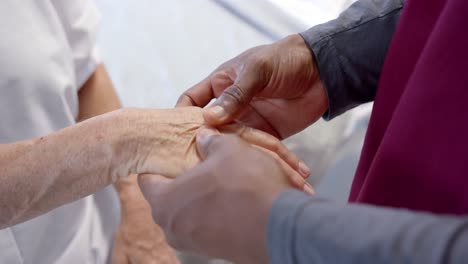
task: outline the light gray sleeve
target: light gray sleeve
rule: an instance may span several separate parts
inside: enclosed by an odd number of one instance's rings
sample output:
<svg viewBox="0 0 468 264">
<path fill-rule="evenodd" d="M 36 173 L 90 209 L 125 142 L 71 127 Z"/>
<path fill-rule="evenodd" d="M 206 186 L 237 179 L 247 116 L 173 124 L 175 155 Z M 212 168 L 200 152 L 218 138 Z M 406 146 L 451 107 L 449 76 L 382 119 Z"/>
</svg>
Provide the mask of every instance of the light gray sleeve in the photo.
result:
<svg viewBox="0 0 468 264">
<path fill-rule="evenodd" d="M 306 31 L 301 34 L 315 57 L 317 62 L 321 78 L 326 88 L 329 101 L 329 108 L 324 118 L 328 120 L 360 104 L 372 101 L 375 96 L 382 67 L 392 38 L 394 33 L 404 4 L 404 0 L 361 0 L 354 3 L 336 19 L 324 24 L 316 26 Z"/>
<path fill-rule="evenodd" d="M 396 263 L 423 263 L 427 264 L 438 263 L 468 263 L 468 218 L 427 214 L 408 211 L 359 205 L 337 205 L 311 198 L 298 191 L 291 191 L 282 194 L 276 201 L 270 214 L 267 237 L 268 241 L 268 250 L 271 264 L 350 263 L 362 264 L 385 263 L 391 264 Z"/>
</svg>

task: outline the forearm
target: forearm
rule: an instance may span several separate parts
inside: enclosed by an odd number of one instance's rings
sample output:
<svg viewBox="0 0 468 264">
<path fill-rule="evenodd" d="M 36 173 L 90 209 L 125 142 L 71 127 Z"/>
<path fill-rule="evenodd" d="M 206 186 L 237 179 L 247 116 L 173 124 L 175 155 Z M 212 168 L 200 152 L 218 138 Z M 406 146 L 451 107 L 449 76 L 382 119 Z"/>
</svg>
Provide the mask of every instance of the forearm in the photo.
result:
<svg viewBox="0 0 468 264">
<path fill-rule="evenodd" d="M 101 63 L 79 91 L 79 113 L 78 120 L 80 121 L 121 108 L 121 103 L 110 78 L 104 66 Z M 122 209 L 122 213 L 130 213 L 130 208 L 134 208 L 138 210 L 150 211 L 149 207 L 140 190 L 138 185 L 136 176 L 131 176 L 131 177 L 119 179 L 115 184 L 116 190 L 120 198 Z"/>
<path fill-rule="evenodd" d="M 183 170 L 187 160 L 173 159 L 172 165 L 169 160 L 175 152 L 167 145 L 177 145 L 176 150 L 188 143 L 193 134 L 180 132 L 178 137 L 170 137 L 178 129 L 191 128 L 202 122 L 201 113 L 189 115 L 190 109 L 178 110 L 124 109 L 95 117 L 38 139 L 14 143 L 0 146 L 0 229 L 5 227 L 22 222 L 47 212 L 57 207 L 91 194 L 132 173 L 156 173 L 174 177 Z M 184 154 L 184 148 L 179 150 Z M 81 114 L 82 117 L 89 116 Z"/>
<path fill-rule="evenodd" d="M 329 102 L 328 112 L 323 117 L 330 119 L 360 104 L 368 102 L 374 99 L 384 61 L 394 33 L 405 1 L 401 0 L 359 0 L 346 10 L 336 19 L 324 24 L 316 26 L 301 34 L 314 55 L 320 72 L 320 76 L 324 83 L 326 89 Z"/>
<path fill-rule="evenodd" d="M 442 263 L 460 263 L 468 257 L 465 249 L 468 248 L 468 219 L 445 216 L 438 216 L 401 210 L 380 208 L 360 205 L 336 205 L 311 199 L 302 195 L 303 194 L 285 193 L 276 202 L 270 216 L 269 231 L 269 248 L 271 263 L 291 264 L 310 263 Z"/>
<path fill-rule="evenodd" d="M 116 181 L 118 177 L 124 175 L 129 168 L 128 162 L 123 162 L 120 141 L 124 141 L 125 137 L 118 137 L 112 130 L 116 120 L 112 114 L 107 116 L 93 119 L 37 139 L 5 145 L 0 145 L 0 169 L 1 173 L 0 196 L 0 228 L 19 223 L 49 211 L 59 206 L 91 194 Z"/>
</svg>

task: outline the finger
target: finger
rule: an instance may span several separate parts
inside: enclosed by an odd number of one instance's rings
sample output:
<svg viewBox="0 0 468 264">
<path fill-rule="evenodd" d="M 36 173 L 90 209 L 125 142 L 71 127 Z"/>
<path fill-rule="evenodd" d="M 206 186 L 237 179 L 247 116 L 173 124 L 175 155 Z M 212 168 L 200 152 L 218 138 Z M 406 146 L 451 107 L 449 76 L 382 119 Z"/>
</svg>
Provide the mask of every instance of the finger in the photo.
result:
<svg viewBox="0 0 468 264">
<path fill-rule="evenodd" d="M 295 187 L 301 190 L 310 195 L 315 195 L 315 191 L 313 187 L 297 172 L 290 167 L 281 157 L 277 155 L 278 154 L 269 150 L 261 147 L 255 146 L 259 149 L 273 157 L 283 170 L 291 184 Z"/>
<path fill-rule="evenodd" d="M 114 252 L 112 258 L 112 264 L 130 264 L 129 260 L 123 252 L 119 251 L 120 252 Z"/>
<path fill-rule="evenodd" d="M 160 175 L 146 174 L 142 174 L 138 176 L 138 183 L 141 191 L 144 197 L 150 205 L 151 209 L 151 214 L 153 219 L 157 224 L 162 225 L 166 219 L 161 219 L 159 209 L 164 208 L 164 204 L 166 203 L 167 199 L 165 194 L 170 193 L 170 187 L 173 180 L 172 180 Z"/>
<path fill-rule="evenodd" d="M 196 139 L 197 147 L 197 151 L 202 160 L 204 160 L 215 154 L 217 152 L 229 149 L 233 150 L 233 149 L 237 148 L 245 143 L 239 138 L 235 136 L 230 136 L 222 135 L 216 130 L 208 128 L 202 128 L 197 134 Z"/>
<path fill-rule="evenodd" d="M 162 185 L 167 184 L 173 181 L 174 180 L 161 175 L 155 174 L 139 174 L 138 177 L 138 182 L 140 186 L 140 187 L 144 187 L 145 184 L 155 185 L 158 186 Z"/>
<path fill-rule="evenodd" d="M 242 134 L 253 141 L 263 142 L 255 146 L 271 154 L 282 166 L 288 178 L 295 187 L 305 191 L 313 196 L 314 192 L 312 186 L 305 181 L 303 176 L 296 171 L 290 164 L 286 162 L 284 157 L 292 155 L 290 154 L 284 154 L 289 152 L 283 144 L 273 137 L 265 133 L 266 137 L 271 140 L 271 143 L 264 143 L 269 141 L 262 138 L 257 138 L 256 133 L 244 132 L 238 132 L 242 138 Z M 216 131 L 209 129 L 202 129 L 197 136 L 197 148 L 200 155 L 204 160 L 223 148 L 233 148 L 243 144 L 242 140 L 235 137 L 219 136 Z M 292 158 L 294 164 L 298 167 L 298 158 L 293 154 Z M 231 129 L 236 130 L 236 126 L 232 126 Z M 281 156 L 277 154 L 281 152 Z M 261 145 L 266 147 L 259 146 Z M 279 146 L 277 142 L 279 142 Z"/>
<path fill-rule="evenodd" d="M 243 126 L 236 124 L 232 124 L 219 128 L 221 132 L 226 133 L 235 133 L 243 139 L 249 143 L 269 150 L 275 153 L 291 167 L 291 168 L 300 173 L 303 178 L 306 178 L 310 176 L 310 170 L 302 160 L 301 160 L 291 151 L 277 138 L 265 132 L 255 129 L 249 127 Z"/>
<path fill-rule="evenodd" d="M 168 187 L 168 186 L 173 180 L 168 178 L 161 175 L 149 174 L 139 174 L 138 177 L 138 183 L 141 190 L 146 200 L 157 203 L 160 200 L 155 198 L 165 191 Z"/>
<path fill-rule="evenodd" d="M 159 260 L 155 258 L 159 255 L 154 254 L 154 255 L 148 252 L 142 251 L 144 252 L 134 252 L 134 254 L 133 255 L 129 257 L 130 261 L 130 264 L 141 264 L 139 263 L 148 264 L 165 264 L 163 259 L 162 258 L 160 262 L 158 262 Z"/>
<path fill-rule="evenodd" d="M 183 93 L 178 99 L 176 106 L 177 107 L 195 106 L 202 107 L 206 106 L 214 97 L 213 90 L 210 77 L 208 77 L 197 84 Z"/>
<path fill-rule="evenodd" d="M 166 182 L 168 181 L 159 177 L 149 176 L 142 177 L 140 181 L 144 193 L 150 193 L 145 196 L 152 208 L 152 213 L 154 221 L 164 230 L 166 241 L 174 248 L 189 250 L 195 248 L 195 245 L 191 244 L 191 240 L 187 238 L 184 227 L 189 220 L 183 216 L 194 214 L 190 212 L 191 209 L 186 207 L 187 203 L 195 200 L 199 197 L 200 193 L 206 192 L 207 186 L 211 185 L 210 178 L 204 177 L 211 173 L 213 166 L 208 162 L 203 162 L 177 178 L 161 185 L 161 181 Z M 156 189 L 156 194 L 151 194 L 151 191 Z"/>
<path fill-rule="evenodd" d="M 250 102 L 255 95 L 265 87 L 266 81 L 264 69 L 260 63 L 252 63 L 246 65 L 244 69 L 238 74 L 236 79 L 232 85 L 225 90 L 213 104 L 213 106 L 208 108 L 204 111 L 204 117 L 207 124 L 217 126 L 228 123 L 234 120 L 236 117 Z"/>
<path fill-rule="evenodd" d="M 116 238 L 114 241 L 115 243 L 113 247 L 111 259 L 112 259 L 112 264 L 129 264 L 129 261 L 126 254 L 125 254 L 121 240 L 122 239 Z"/>
</svg>

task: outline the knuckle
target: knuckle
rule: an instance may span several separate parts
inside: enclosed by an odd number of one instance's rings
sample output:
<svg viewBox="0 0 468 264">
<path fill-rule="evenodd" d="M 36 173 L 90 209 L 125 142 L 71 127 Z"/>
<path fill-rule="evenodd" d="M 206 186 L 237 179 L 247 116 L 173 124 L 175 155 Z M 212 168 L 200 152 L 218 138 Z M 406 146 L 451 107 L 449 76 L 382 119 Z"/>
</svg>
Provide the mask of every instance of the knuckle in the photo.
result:
<svg viewBox="0 0 468 264">
<path fill-rule="evenodd" d="M 282 143 L 275 139 L 274 143 L 272 145 L 272 149 L 270 149 L 274 152 L 279 155 L 284 153 L 284 149 Z"/>
<path fill-rule="evenodd" d="M 265 86 L 268 82 L 269 79 L 273 72 L 274 62 L 274 61 L 271 56 L 270 56 L 266 54 L 262 54 L 255 56 L 250 64 L 245 70 L 247 70 L 251 72 L 256 75 L 256 77 L 258 85 Z"/>
<path fill-rule="evenodd" d="M 177 104 L 179 104 L 185 102 L 186 98 L 185 100 L 186 95 L 185 92 L 179 96 L 177 100 Z"/>
<path fill-rule="evenodd" d="M 224 91 L 224 95 L 230 98 L 234 103 L 239 105 L 243 105 L 246 103 L 246 99 L 245 92 L 239 85 L 235 84 L 232 85 L 232 86 L 228 88 Z"/>
<path fill-rule="evenodd" d="M 187 91 L 180 96 L 179 97 L 177 101 L 177 104 L 188 105 L 196 105 L 195 101 L 193 99 L 188 93 Z"/>
<path fill-rule="evenodd" d="M 252 66 L 253 64 L 254 68 L 260 69 L 264 69 L 268 67 L 270 63 L 270 59 L 269 57 L 262 54 L 260 54 L 255 56 L 254 55 L 252 62 Z"/>
<path fill-rule="evenodd" d="M 223 135 L 213 135 L 211 140 L 207 143 L 207 148 L 213 152 L 223 150 L 221 151 L 226 151 L 226 149 L 230 149 L 227 147 L 231 144 L 230 141 L 229 136 Z"/>
<path fill-rule="evenodd" d="M 271 151 L 280 156 L 286 152 L 287 152 L 287 150 L 283 143 L 277 138 L 268 134 L 265 134 L 265 141 L 268 142 L 269 147 L 270 151 Z"/>
</svg>

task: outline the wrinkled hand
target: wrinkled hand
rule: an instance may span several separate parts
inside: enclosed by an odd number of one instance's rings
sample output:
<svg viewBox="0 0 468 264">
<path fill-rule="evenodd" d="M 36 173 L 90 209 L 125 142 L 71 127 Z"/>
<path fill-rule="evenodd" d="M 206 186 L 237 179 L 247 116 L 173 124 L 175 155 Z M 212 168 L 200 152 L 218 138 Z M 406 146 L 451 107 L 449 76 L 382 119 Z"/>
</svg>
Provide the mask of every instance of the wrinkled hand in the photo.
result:
<svg viewBox="0 0 468 264">
<path fill-rule="evenodd" d="M 328 101 L 314 58 L 301 36 L 293 35 L 270 45 L 260 46 L 250 49 L 220 66 L 209 76 L 201 82 L 185 92 L 178 100 L 177 106 L 197 106 L 204 107 L 214 98 L 218 98 L 214 104 L 204 112 L 204 117 L 207 123 L 214 126 L 230 123 L 234 120 L 247 126 L 262 130 L 282 139 L 292 135 L 304 129 L 322 116 L 328 107 Z"/>
<path fill-rule="evenodd" d="M 121 203 L 121 219 L 119 227 L 115 235 L 112 253 L 112 264 L 178 264 L 180 263 L 173 250 L 166 242 L 163 232 L 159 226 L 155 224 L 151 216 L 151 208 L 143 196 L 137 183 L 137 175 L 130 175 L 128 178 L 120 180 L 116 185 Z"/>
<path fill-rule="evenodd" d="M 266 228 L 268 215 L 273 202 L 280 193 L 292 187 L 287 178 L 288 168 L 282 160 L 249 145 L 237 137 L 216 135 L 204 129 L 197 139 L 200 153 L 205 160 L 201 164 L 175 180 L 166 180 L 154 175 L 143 175 L 138 178 L 143 193 L 153 209 L 153 218 L 164 230 L 169 243 L 176 248 L 194 252 L 199 254 L 226 259 L 245 264 L 257 264 L 268 263 L 266 248 Z"/>
<path fill-rule="evenodd" d="M 201 107 L 183 107 L 174 109 L 161 110 L 135 109 L 127 109 L 123 111 L 124 115 L 121 122 L 128 122 L 128 131 L 127 136 L 131 138 L 130 143 L 124 146 L 126 151 L 133 149 L 134 156 L 128 156 L 123 162 L 134 159 L 134 166 L 128 173 L 146 174 L 146 173 L 163 175 L 170 178 L 174 178 L 198 164 L 201 160 L 195 145 L 195 135 L 204 123 Z M 291 152 L 276 138 L 266 133 L 250 128 L 237 125 L 229 125 L 218 128 L 223 133 L 236 134 L 251 144 L 273 152 L 279 156 L 293 170 L 288 170 L 288 176 L 297 188 L 312 192 L 311 186 L 303 179 L 310 174 L 309 169 L 298 158 L 295 154 Z M 149 110 L 151 114 L 147 115 Z"/>
</svg>

